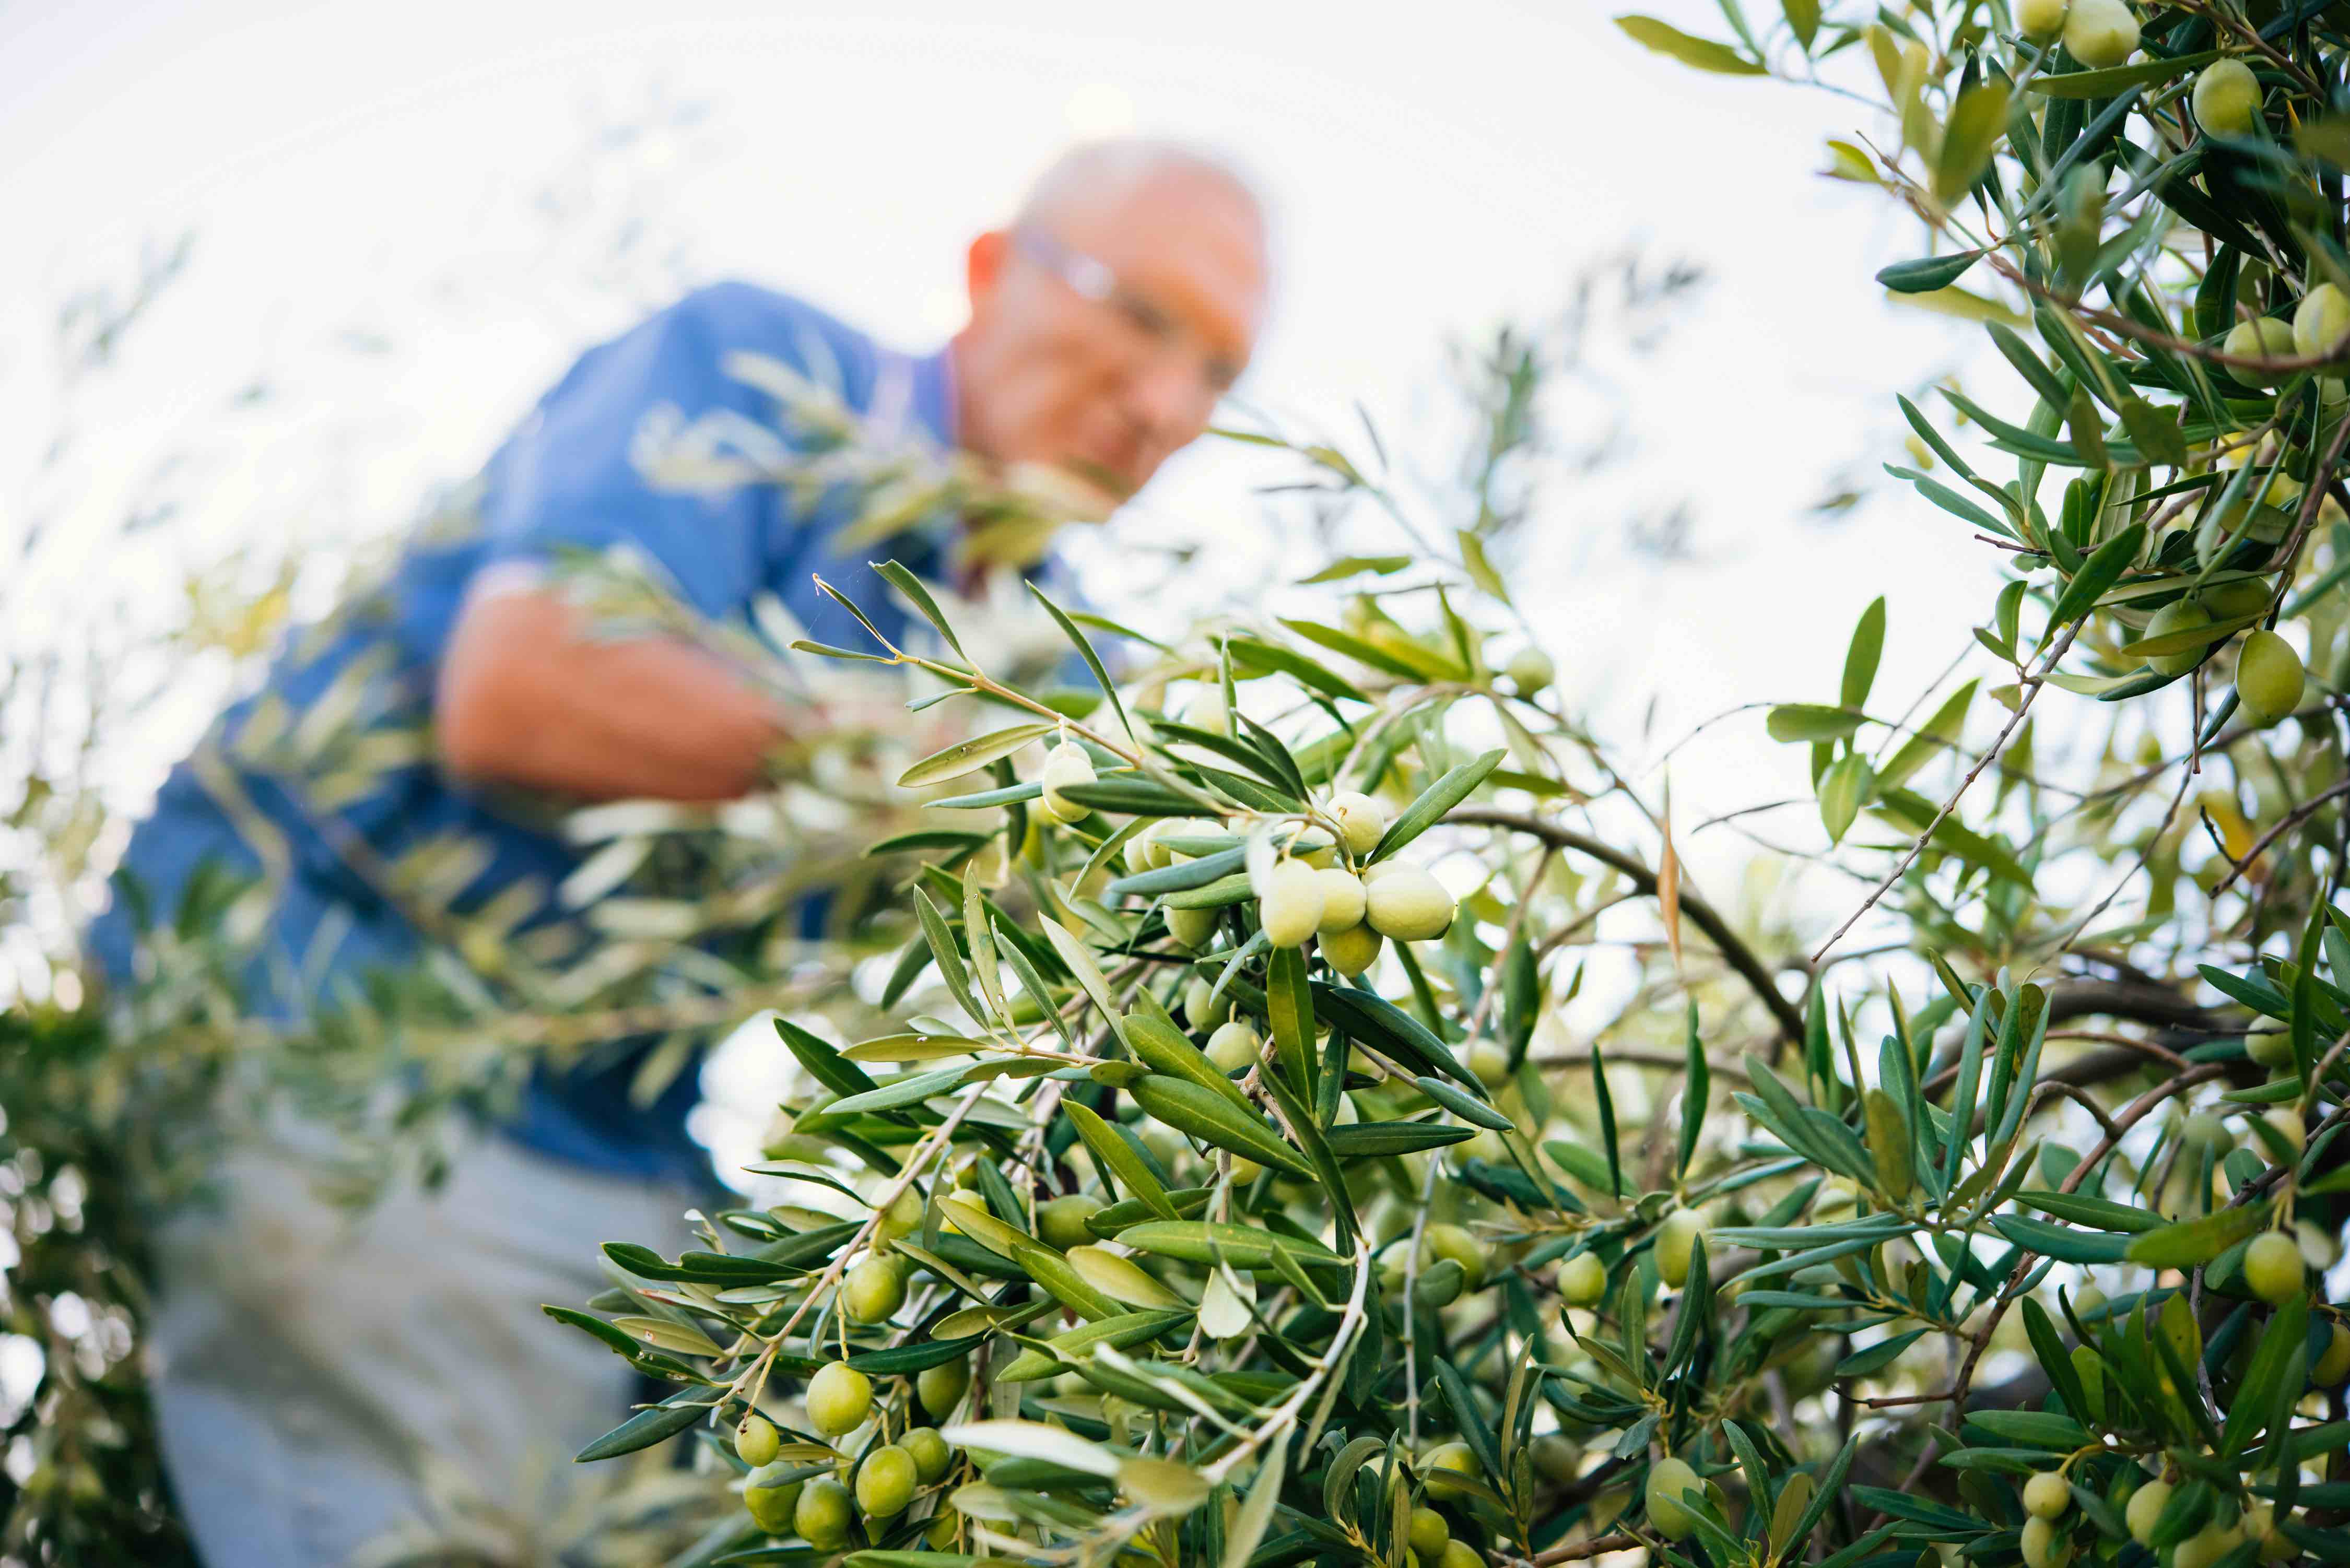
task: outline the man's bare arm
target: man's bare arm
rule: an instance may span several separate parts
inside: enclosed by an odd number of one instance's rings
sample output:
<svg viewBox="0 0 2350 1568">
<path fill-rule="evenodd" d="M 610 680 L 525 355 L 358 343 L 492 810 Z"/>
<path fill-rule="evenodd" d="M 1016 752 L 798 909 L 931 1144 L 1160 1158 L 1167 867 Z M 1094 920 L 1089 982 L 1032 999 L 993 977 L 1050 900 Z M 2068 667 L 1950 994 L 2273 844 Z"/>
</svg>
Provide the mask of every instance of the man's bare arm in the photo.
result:
<svg viewBox="0 0 2350 1568">
<path fill-rule="evenodd" d="M 552 595 L 525 589 L 474 597 L 464 607 L 447 644 L 433 701 L 442 765 L 456 779 L 536 787 L 593 801 L 633 797 L 712 802 L 742 796 L 760 783 L 762 760 L 784 735 L 776 706 L 721 661 L 685 643 L 658 638 L 604 643 L 585 637 L 577 610 Z"/>
</svg>

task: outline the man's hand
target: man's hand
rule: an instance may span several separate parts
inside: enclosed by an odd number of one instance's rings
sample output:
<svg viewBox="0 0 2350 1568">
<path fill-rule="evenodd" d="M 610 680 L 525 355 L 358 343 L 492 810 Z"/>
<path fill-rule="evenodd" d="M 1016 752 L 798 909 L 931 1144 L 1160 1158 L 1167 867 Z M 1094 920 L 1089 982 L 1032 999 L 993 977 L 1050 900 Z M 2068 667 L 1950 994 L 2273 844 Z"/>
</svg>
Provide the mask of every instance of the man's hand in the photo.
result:
<svg viewBox="0 0 2350 1568">
<path fill-rule="evenodd" d="M 447 643 L 434 693 L 435 724 L 442 768 L 455 779 L 534 787 L 588 800 L 649 797 L 684 801 L 726 801 L 751 793 L 763 782 L 763 762 L 785 734 L 778 707 L 718 659 L 682 642 L 656 639 L 605 643 L 586 637 L 578 611 L 553 594 L 517 588 L 472 596 Z"/>
</svg>

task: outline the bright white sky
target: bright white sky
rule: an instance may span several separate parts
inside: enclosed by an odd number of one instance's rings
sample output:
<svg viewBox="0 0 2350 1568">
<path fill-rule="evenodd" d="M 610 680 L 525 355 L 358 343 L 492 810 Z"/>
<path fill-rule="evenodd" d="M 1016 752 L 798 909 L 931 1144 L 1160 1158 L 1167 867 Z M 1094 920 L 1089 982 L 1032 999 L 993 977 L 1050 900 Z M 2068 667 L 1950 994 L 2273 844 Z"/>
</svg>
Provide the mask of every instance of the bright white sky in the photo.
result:
<svg viewBox="0 0 2350 1568">
<path fill-rule="evenodd" d="M 1244 391 L 1252 403 L 1353 440 L 1356 399 L 1406 448 L 1446 337 L 1555 309 L 1575 265 L 1636 236 L 1704 265 L 1714 281 L 1659 358 L 1618 363 L 1623 408 L 1646 441 L 1639 462 L 1605 483 L 1555 490 L 1517 585 L 1574 691 L 1628 740 L 1653 692 L 1658 742 L 1742 701 L 1831 698 L 1849 628 L 1870 597 L 1889 595 L 1892 629 L 1879 691 L 1906 699 L 1945 664 L 1988 607 L 1991 552 L 1898 487 L 1838 525 L 1804 517 L 1834 472 L 1900 457 L 1892 395 L 1974 357 L 1976 329 L 1884 304 L 1868 275 L 1920 247 L 1918 228 L 1875 192 L 1818 178 L 1824 138 L 1863 127 L 1859 105 L 1818 91 L 1701 76 L 1632 46 L 1596 6 L 1459 1 L 1441 8 L 1199 1 L 1166 9 L 1007 0 L 993 5 L 480 4 L 14 0 L 0 16 L 0 539 L 58 487 L 31 475 L 57 416 L 47 361 L 48 314 L 67 286 L 126 271 L 140 243 L 195 233 L 192 270 L 120 368 L 81 391 L 88 440 L 70 483 L 68 537 L 47 562 L 62 582 L 111 548 L 107 530 L 153 462 L 197 431 L 209 504 L 140 547 L 202 554 L 241 535 L 380 534 L 406 517 L 427 483 L 463 475 L 584 344 L 624 327 L 638 306 L 585 280 L 623 216 L 641 218 L 647 251 L 681 245 L 702 276 L 740 275 L 799 292 L 907 347 L 928 346 L 956 325 L 962 248 L 1074 134 L 1128 128 L 1195 135 L 1238 152 L 1272 195 L 1282 265 L 1275 322 Z M 1239 593 L 1273 570 L 1247 486 L 1268 475 L 1222 445 L 1171 465 L 1126 541 L 1162 527 L 1216 541 L 1208 562 Z M 1803 790 L 1803 751 L 1767 743 L 1754 713 L 1674 766 L 1677 819 Z M 1623 553 L 1627 515 L 1682 495 L 1694 503 L 1696 561 L 1659 569 Z M 708 117 L 645 140 L 569 185 L 588 127 L 693 100 Z M 1650 6 L 1697 32 L 1722 31 L 1711 4 L 1675 0 Z M 1745 852 L 1721 832 L 1690 849 L 1700 878 Z M 1094 596 L 1118 606 L 1117 551 L 1092 549 Z M 258 377 L 279 395 L 229 415 L 224 403 Z M 531 202 L 553 180 L 574 219 L 554 223 Z M 1786 837 L 1816 843 L 1815 818 L 1790 812 Z"/>
</svg>

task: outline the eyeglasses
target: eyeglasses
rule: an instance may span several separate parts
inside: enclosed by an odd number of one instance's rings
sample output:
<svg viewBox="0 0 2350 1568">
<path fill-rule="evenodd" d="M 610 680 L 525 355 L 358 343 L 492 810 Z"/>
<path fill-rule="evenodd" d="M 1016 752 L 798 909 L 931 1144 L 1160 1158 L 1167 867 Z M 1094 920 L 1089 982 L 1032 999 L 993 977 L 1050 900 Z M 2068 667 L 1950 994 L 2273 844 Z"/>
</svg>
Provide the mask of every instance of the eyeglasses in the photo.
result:
<svg viewBox="0 0 2350 1568">
<path fill-rule="evenodd" d="M 1153 355 L 1189 351 L 1201 365 L 1201 379 L 1211 394 L 1219 396 L 1230 390 L 1238 379 L 1242 367 L 1232 358 L 1196 341 L 1198 335 L 1169 311 L 1123 284 L 1111 267 L 1094 256 L 1074 249 L 1039 228 L 1017 227 L 1010 234 L 1012 244 L 1023 256 L 1050 272 L 1078 296 L 1115 312 L 1139 339 L 1143 352 Z"/>
</svg>

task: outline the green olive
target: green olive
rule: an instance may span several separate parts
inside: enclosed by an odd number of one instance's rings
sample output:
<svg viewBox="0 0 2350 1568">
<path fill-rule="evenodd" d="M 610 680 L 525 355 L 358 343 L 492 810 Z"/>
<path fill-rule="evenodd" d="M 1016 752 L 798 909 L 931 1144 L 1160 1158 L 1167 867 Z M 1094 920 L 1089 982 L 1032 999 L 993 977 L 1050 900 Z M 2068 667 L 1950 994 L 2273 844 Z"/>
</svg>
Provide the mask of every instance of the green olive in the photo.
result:
<svg viewBox="0 0 2350 1568">
<path fill-rule="evenodd" d="M 1688 1210 L 1677 1210 L 1668 1216 L 1656 1233 L 1654 1248 L 1659 1276 L 1669 1288 L 1680 1289 L 1688 1279 L 1697 1240 L 1705 1227 L 1697 1213 Z"/>
<path fill-rule="evenodd" d="M 1520 695 L 1530 697 L 1548 688 L 1555 678 L 1555 666 L 1548 655 L 1539 648 L 1527 646 L 1513 655 L 1505 668 L 1505 673 Z"/>
<path fill-rule="evenodd" d="M 1650 1469 L 1645 1492 L 1647 1516 L 1650 1524 L 1666 1539 L 1677 1541 L 1686 1538 L 1694 1528 L 1694 1521 L 1682 1500 L 1683 1492 L 1700 1490 L 1699 1479 L 1692 1468 L 1683 1459 L 1668 1456 Z"/>
<path fill-rule="evenodd" d="M 795 1512 L 804 1484 L 796 1480 L 779 1486 L 747 1486 L 743 1494 L 745 1504 L 758 1528 L 771 1535 L 780 1536 L 791 1533 L 795 1527 Z"/>
<path fill-rule="evenodd" d="M 1586 1251 L 1567 1260 L 1559 1269 L 1557 1278 L 1559 1292 L 1568 1305 L 1582 1307 L 1591 1307 L 1603 1298 L 1607 1285 L 1607 1268 L 1596 1253 Z"/>
<path fill-rule="evenodd" d="M 736 1453 L 745 1463 L 755 1469 L 773 1461 L 780 1447 L 780 1437 L 775 1428 L 763 1417 L 755 1413 L 745 1414 L 735 1431 Z"/>
<path fill-rule="evenodd" d="M 1478 1467 L 1472 1452 L 1464 1441 L 1454 1440 L 1440 1444 L 1430 1449 L 1421 1461 L 1420 1468 L 1424 1485 L 1430 1495 L 1447 1497 L 1463 1495 L 1461 1489 L 1452 1483 L 1449 1478 L 1455 1476 L 1478 1477 Z"/>
<path fill-rule="evenodd" d="M 819 1368 L 810 1380 L 805 1396 L 810 1421 L 818 1432 L 828 1438 L 841 1436 L 854 1429 L 865 1420 L 872 1406 L 870 1378 L 842 1362 L 835 1362 Z"/>
<path fill-rule="evenodd" d="M 1342 827 L 1347 849 L 1357 861 L 1371 853 L 1386 832 L 1389 820 L 1388 811 L 1377 799 L 1359 792 L 1347 791 L 1334 794 L 1324 812 Z"/>
<path fill-rule="evenodd" d="M 2145 640 L 2210 626 L 2212 618 L 2199 601 L 2182 598 L 2156 611 L 2150 618 L 2140 639 Z M 2202 660 L 2210 646 L 2207 641 L 2176 652 L 2149 655 L 2144 660 L 2149 669 L 2165 675 L 2180 675 L 2193 669 Z"/>
<path fill-rule="evenodd" d="M 2305 673 L 2298 654 L 2283 638 L 2272 630 L 2257 629 L 2249 633 L 2238 656 L 2235 688 L 2241 705 L 2250 719 L 2261 725 L 2273 724 L 2296 711 L 2303 694 Z"/>
<path fill-rule="evenodd" d="M 1436 1259 L 1450 1260 L 1459 1264 L 1467 1278 L 1468 1288 L 1473 1291 L 1484 1282 L 1490 1264 L 1490 1247 L 1464 1227 L 1450 1223 L 1430 1224 L 1423 1232 L 1424 1253 Z"/>
<path fill-rule="evenodd" d="M 2073 0 L 2064 22 L 2063 35 L 2065 47 L 2083 66 L 2095 69 L 2122 65 L 2139 46 L 2141 30 L 2135 16 L 2122 0 Z"/>
<path fill-rule="evenodd" d="M 1431 1507 L 1420 1506 L 1411 1510 L 1407 1534 L 1409 1545 L 1424 1561 L 1438 1556 L 1451 1539 L 1449 1527 L 1443 1516 Z"/>
<path fill-rule="evenodd" d="M 2292 324 L 2279 317 L 2263 317 L 2236 323 L 2223 340 L 2222 352 L 2233 358 L 2254 360 L 2285 359 L 2295 354 Z M 2230 366 L 2227 370 L 2234 379 L 2251 385 L 2276 385 L 2286 378 L 2291 372 L 2243 366 Z"/>
<path fill-rule="evenodd" d="M 2033 1476 L 2024 1485 L 2022 1494 L 2025 1509 L 2033 1517 L 2044 1520 L 2054 1520 L 2061 1516 L 2072 1507 L 2074 1501 L 2070 1487 L 2063 1476 L 2054 1471 L 2046 1471 Z"/>
<path fill-rule="evenodd" d="M 1095 1242 L 1099 1240 L 1087 1225 L 1087 1219 L 1107 1206 L 1099 1199 L 1089 1195 L 1078 1194 L 1054 1199 L 1040 1206 L 1037 1211 L 1038 1235 L 1046 1244 L 1061 1251 Z"/>
<path fill-rule="evenodd" d="M 1256 1064 L 1261 1054 L 1263 1042 L 1253 1027 L 1245 1020 L 1235 1018 L 1220 1024 L 1211 1034 L 1205 1048 L 1207 1058 L 1220 1070 L 1229 1076 Z"/>
<path fill-rule="evenodd" d="M 1313 937 L 1322 919 L 1324 896 L 1317 870 L 1294 858 L 1278 863 L 1267 874 L 1259 901 L 1259 921 L 1266 941 L 1274 948 L 1298 948 Z"/>
<path fill-rule="evenodd" d="M 1194 975 L 1188 983 L 1183 997 L 1184 1011 L 1191 1027 L 1195 1031 L 1212 1030 L 1231 1016 L 1232 1004 L 1229 992 L 1220 995 L 1215 994 L 1213 983 L 1202 975 Z"/>
<path fill-rule="evenodd" d="M 851 1321 L 864 1325 L 886 1321 L 902 1306 L 906 1296 L 906 1274 L 901 1260 L 894 1256 L 875 1256 L 868 1258 L 848 1271 L 840 1292 L 843 1313 Z"/>
<path fill-rule="evenodd" d="M 2241 1526 L 2223 1527 L 2215 1520 L 2203 1527 L 2197 1534 L 2177 1543 L 2172 1549 L 2172 1568 L 2209 1568 L 2233 1549 L 2241 1539 Z"/>
<path fill-rule="evenodd" d="M 2254 1293 L 2272 1305 L 2282 1306 L 2303 1293 L 2305 1287 L 2305 1267 L 2299 1247 L 2290 1235 L 2272 1231 L 2253 1239 L 2242 1259 L 2244 1279 Z"/>
<path fill-rule="evenodd" d="M 2125 1509 L 2125 1522 L 2133 1539 L 2142 1545 L 2150 1545 L 2155 1524 L 2169 1502 L 2174 1489 L 2170 1483 L 2160 1480 L 2146 1481 L 2131 1494 Z"/>
<path fill-rule="evenodd" d="M 802 1490 L 795 1510 L 794 1522 L 798 1533 L 813 1545 L 828 1551 L 847 1542 L 856 1504 L 848 1489 L 834 1479 L 821 1477 L 809 1481 Z"/>
<path fill-rule="evenodd" d="M 2336 1322 L 2332 1327 L 2330 1339 L 2311 1371 L 2311 1384 L 2321 1388 L 2330 1388 L 2350 1378 L 2350 1329 Z"/>
<path fill-rule="evenodd" d="M 905 1449 L 885 1444 L 868 1453 L 856 1473 L 855 1494 L 858 1508 L 868 1521 L 888 1520 L 902 1512 L 911 1501 L 919 1485 L 919 1472 L 916 1459 Z"/>
<path fill-rule="evenodd" d="M 2190 98 L 2196 121 L 2209 134 L 2234 137 L 2247 135 L 2259 121 L 2262 93 L 2257 78 L 2250 67 L 2238 58 L 2221 58 L 2199 72 Z"/>
<path fill-rule="evenodd" d="M 920 1193 L 910 1186 L 899 1193 L 877 1221 L 876 1234 L 883 1243 L 890 1243 L 918 1232 L 922 1225 L 925 1210 L 924 1200 Z"/>
<path fill-rule="evenodd" d="M 1197 950 L 1206 945 L 1212 936 L 1221 912 L 1213 909 L 1194 909 L 1169 908 L 1164 913 L 1170 936 L 1184 948 Z"/>
<path fill-rule="evenodd" d="M 2049 1519 L 2036 1516 L 2027 1520 L 2022 1532 L 2021 1551 L 2027 1568 L 2063 1568 L 2072 1558 L 2072 1543 Z"/>
<path fill-rule="evenodd" d="M 1575 1480 L 1579 1472 L 1580 1453 L 1575 1444 L 1558 1432 L 1546 1432 L 1536 1435 L 1530 1443 L 1528 1451 L 1531 1464 L 1537 1474 L 1555 1485 L 1564 1485 Z"/>
<path fill-rule="evenodd" d="M 1452 896 L 1433 875 L 1419 867 L 1400 865 L 1367 883 L 1365 922 L 1376 932 L 1400 941 L 1426 940 L 1442 936 L 1453 921 L 1457 907 Z"/>
<path fill-rule="evenodd" d="M 943 1418 L 960 1404 L 970 1385 L 971 1372 L 967 1359 L 959 1358 L 921 1370 L 916 1376 L 916 1393 L 922 1408 L 934 1417 Z"/>
<path fill-rule="evenodd" d="M 1362 923 L 1367 907 L 1367 892 L 1363 881 L 1352 872 L 1343 868 L 1334 867 L 1315 872 L 1323 896 L 1322 914 L 1317 923 L 1317 932 L 1324 934 L 1348 929 Z"/>
<path fill-rule="evenodd" d="M 936 1482 L 946 1474 L 952 1462 L 951 1449 L 937 1428 L 926 1427 L 914 1428 L 906 1434 L 899 1445 L 913 1459 L 920 1480 L 925 1485 Z"/>
<path fill-rule="evenodd" d="M 1367 924 L 1360 924 L 1344 931 L 1323 934 L 1319 939 L 1319 950 L 1324 960 L 1336 971 L 1350 978 L 1359 975 L 1376 961 L 1383 946 L 1384 937 Z"/>
<path fill-rule="evenodd" d="M 2340 348 L 2345 336 L 2350 334 L 2350 296 L 2333 283 L 2324 283 L 2310 290 L 2296 308 L 2292 325 L 2294 350 L 2303 358 L 2329 355 Z"/>
<path fill-rule="evenodd" d="M 2012 12 L 2016 26 L 2025 36 L 2035 38 L 2047 38 L 2058 33 L 2063 27 L 2067 8 L 2066 0 L 2016 0 Z"/>
</svg>

